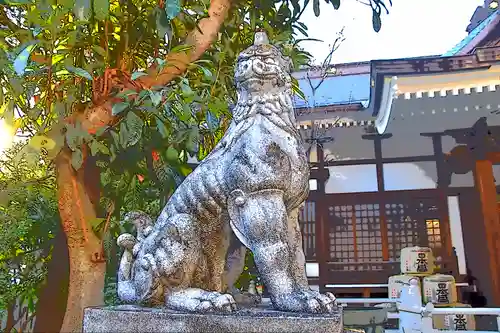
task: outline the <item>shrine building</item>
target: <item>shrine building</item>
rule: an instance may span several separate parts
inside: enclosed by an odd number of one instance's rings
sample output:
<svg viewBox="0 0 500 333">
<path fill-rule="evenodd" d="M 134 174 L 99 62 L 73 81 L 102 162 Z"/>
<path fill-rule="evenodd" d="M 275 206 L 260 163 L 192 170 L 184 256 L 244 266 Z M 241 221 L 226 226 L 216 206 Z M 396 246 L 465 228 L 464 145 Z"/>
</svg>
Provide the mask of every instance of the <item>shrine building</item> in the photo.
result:
<svg viewBox="0 0 500 333">
<path fill-rule="evenodd" d="M 500 11 L 487 0 L 484 6 L 477 9 L 467 30 L 470 34 L 453 49 L 443 55 L 336 65 L 313 93 L 313 89 L 322 79 L 319 73 L 300 71 L 294 74 L 307 98 L 307 102 L 296 97 L 297 123 L 305 141 L 311 165 L 311 192 L 300 215 L 308 274 L 311 284 L 323 290 L 333 290 L 338 294 L 362 293 L 366 296 L 388 292 L 380 285 L 387 284 L 388 276 L 399 274 L 399 257 L 401 248 L 418 245 L 431 247 L 439 261 L 440 271 L 453 274 L 460 283 L 468 270 L 478 279 L 489 305 L 500 306 L 500 223 L 497 196 L 500 180 Z M 333 288 L 335 284 L 352 284 L 348 289 Z"/>
</svg>

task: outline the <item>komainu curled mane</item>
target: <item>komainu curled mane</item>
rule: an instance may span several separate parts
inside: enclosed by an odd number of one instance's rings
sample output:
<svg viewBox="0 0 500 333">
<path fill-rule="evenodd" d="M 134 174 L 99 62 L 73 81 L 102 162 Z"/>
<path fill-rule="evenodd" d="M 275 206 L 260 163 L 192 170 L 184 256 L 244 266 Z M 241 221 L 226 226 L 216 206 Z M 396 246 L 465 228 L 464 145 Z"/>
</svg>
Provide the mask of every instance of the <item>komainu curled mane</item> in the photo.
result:
<svg viewBox="0 0 500 333">
<path fill-rule="evenodd" d="M 119 296 L 125 303 L 164 304 L 169 308 L 186 311 L 234 311 L 236 307 L 233 297 L 226 293 L 243 270 L 245 249 L 252 251 L 255 261 L 275 308 L 282 311 L 332 312 L 336 308 L 333 294 L 321 294 L 310 289 L 307 282 L 297 210 L 306 198 L 309 190 L 309 169 L 299 133 L 296 128 L 292 98 L 289 60 L 283 57 L 277 48 L 269 44 L 265 33 L 256 33 L 255 44 L 239 55 L 235 73 L 235 80 L 239 97 L 229 129 L 216 147 L 183 182 L 172 196 L 155 223 L 142 213 L 129 213 L 126 218 L 137 224 L 137 237 L 127 234 L 121 235 L 117 242 L 125 250 L 120 264 L 118 290 Z"/>
</svg>

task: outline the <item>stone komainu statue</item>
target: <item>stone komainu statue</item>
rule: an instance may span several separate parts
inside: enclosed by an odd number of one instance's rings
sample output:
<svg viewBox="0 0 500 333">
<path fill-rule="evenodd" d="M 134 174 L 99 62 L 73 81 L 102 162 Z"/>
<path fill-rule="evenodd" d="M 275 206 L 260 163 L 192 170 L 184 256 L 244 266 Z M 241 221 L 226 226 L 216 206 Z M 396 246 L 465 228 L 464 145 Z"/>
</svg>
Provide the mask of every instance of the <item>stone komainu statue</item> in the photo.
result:
<svg viewBox="0 0 500 333">
<path fill-rule="evenodd" d="M 270 45 L 264 32 L 257 32 L 254 44 L 240 54 L 235 71 L 235 81 L 238 92 L 238 101 L 233 113 L 233 119 L 225 135 L 215 148 L 184 181 L 173 194 L 155 223 L 142 212 L 129 213 L 126 218 L 136 224 L 137 236 L 122 234 L 117 241 L 124 250 L 118 274 L 118 296 L 124 302 L 148 305 L 163 304 L 172 309 L 197 312 L 218 311 L 232 311 L 236 309 L 234 298 L 226 293 L 243 271 L 246 248 L 253 252 L 255 261 L 275 308 L 283 311 L 306 312 L 332 312 L 336 309 L 334 296 L 330 293 L 321 294 L 309 288 L 305 272 L 305 263 L 297 211 L 309 194 L 309 168 L 300 135 L 297 130 L 292 99 L 290 70 L 291 64 L 276 47 Z"/>
</svg>

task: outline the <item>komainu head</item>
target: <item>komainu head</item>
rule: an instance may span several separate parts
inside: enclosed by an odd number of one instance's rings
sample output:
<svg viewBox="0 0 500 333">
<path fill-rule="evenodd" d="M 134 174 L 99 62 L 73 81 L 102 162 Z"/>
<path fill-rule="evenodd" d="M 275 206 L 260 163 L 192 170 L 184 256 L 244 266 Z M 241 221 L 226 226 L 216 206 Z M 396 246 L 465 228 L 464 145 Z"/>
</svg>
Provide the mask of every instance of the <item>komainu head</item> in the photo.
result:
<svg viewBox="0 0 500 333">
<path fill-rule="evenodd" d="M 278 48 L 270 44 L 266 34 L 263 32 L 256 32 L 254 44 L 242 52 L 241 52 L 238 58 L 235 73 L 235 81 L 237 89 L 240 93 L 245 93 L 249 94 L 263 92 L 268 92 L 277 89 L 285 89 L 290 88 L 291 80 L 290 76 L 291 66 L 291 62 L 288 58 L 284 57 Z"/>
</svg>

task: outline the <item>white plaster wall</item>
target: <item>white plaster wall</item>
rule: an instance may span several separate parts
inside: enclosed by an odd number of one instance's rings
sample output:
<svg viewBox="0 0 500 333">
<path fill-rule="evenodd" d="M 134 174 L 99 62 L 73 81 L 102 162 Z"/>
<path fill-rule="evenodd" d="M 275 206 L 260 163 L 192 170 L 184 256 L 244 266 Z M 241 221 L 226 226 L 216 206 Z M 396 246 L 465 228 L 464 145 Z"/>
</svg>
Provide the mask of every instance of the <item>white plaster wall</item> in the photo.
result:
<svg viewBox="0 0 500 333">
<path fill-rule="evenodd" d="M 325 193 L 344 193 L 367 192 L 373 192 L 378 191 L 375 165 L 354 165 L 352 166 L 340 166 L 328 167 L 330 173 L 330 177 L 325 184 Z"/>
<path fill-rule="evenodd" d="M 459 203 L 457 196 L 448 196 L 448 204 L 449 218 L 450 230 L 452 241 L 452 246 L 455 247 L 456 252 L 458 260 L 459 272 L 461 274 L 466 274 L 466 262 L 464 245 L 463 238 L 461 219 Z"/>
<path fill-rule="evenodd" d="M 416 98 L 412 95 L 411 99 L 406 99 L 402 94 L 394 101 L 390 120 L 386 132 L 393 134 L 392 138 L 384 140 L 383 149 L 383 157 L 393 157 L 427 155 L 432 154 L 432 139 L 420 136 L 420 133 L 442 132 L 449 129 L 469 128 L 481 117 L 487 117 L 487 121 L 490 126 L 500 125 L 500 116 L 493 111 L 500 109 L 498 91 L 484 91 L 480 93 L 472 91 L 471 93 L 454 96 L 442 97 L 438 94 L 434 97 L 428 97 Z M 443 147 L 445 152 L 449 151 L 456 144 L 451 137 L 443 137 Z"/>
</svg>

